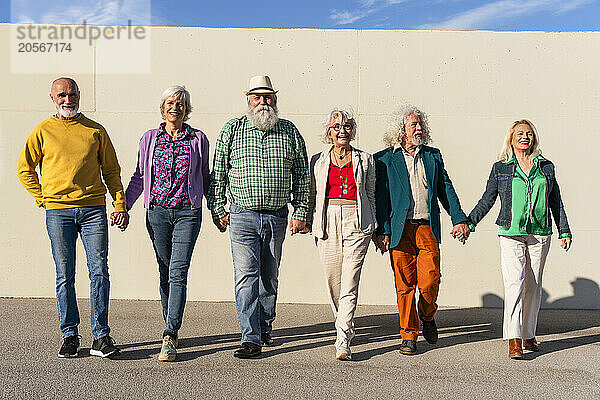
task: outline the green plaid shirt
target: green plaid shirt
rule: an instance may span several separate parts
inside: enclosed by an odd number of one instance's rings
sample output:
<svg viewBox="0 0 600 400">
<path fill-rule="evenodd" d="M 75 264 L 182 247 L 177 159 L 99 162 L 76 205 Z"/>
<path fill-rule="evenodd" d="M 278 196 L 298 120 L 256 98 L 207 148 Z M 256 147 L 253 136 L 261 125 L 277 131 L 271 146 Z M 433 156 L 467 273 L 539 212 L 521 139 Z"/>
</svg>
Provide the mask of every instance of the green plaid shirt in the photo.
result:
<svg viewBox="0 0 600 400">
<path fill-rule="evenodd" d="M 227 188 L 230 201 L 238 206 L 252 210 L 276 210 L 291 202 L 294 209 L 291 218 L 302 221 L 307 221 L 307 206 L 310 183 L 309 179 L 307 154 L 304 140 L 292 122 L 282 119 L 270 130 L 265 132 L 255 128 L 247 116 L 232 119 L 226 123 L 217 139 L 210 185 L 207 196 L 208 204 L 214 220 L 228 215 L 225 209 Z"/>
</svg>

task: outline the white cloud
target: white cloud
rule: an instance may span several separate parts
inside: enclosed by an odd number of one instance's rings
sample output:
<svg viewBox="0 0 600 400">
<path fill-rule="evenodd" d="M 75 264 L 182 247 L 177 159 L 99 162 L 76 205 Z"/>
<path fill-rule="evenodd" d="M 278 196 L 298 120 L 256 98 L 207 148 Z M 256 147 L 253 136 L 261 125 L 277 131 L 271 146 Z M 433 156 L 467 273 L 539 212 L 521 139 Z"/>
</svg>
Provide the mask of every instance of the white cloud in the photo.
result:
<svg viewBox="0 0 600 400">
<path fill-rule="evenodd" d="M 562 13 L 570 11 L 578 8 L 585 5 L 595 2 L 597 0 L 571 0 L 573 1 L 568 1 L 564 3 L 558 7 L 557 13 Z"/>
<path fill-rule="evenodd" d="M 87 24 L 100 25 L 126 25 L 130 20 L 133 25 L 166 24 L 166 19 L 151 15 L 151 0 L 92 0 L 84 2 L 76 2 L 60 0 L 39 0 L 34 4 L 33 0 L 13 0 L 13 8 L 18 8 L 18 17 L 16 22 L 52 24 L 80 24 L 85 20 Z"/>
<path fill-rule="evenodd" d="M 41 23 L 49 24 L 66 23 L 80 23 L 85 20 L 88 24 L 101 25 L 127 24 L 130 19 L 133 24 L 142 25 L 148 25 L 151 23 L 150 18 L 150 0 L 100 0 L 86 6 L 78 5 L 71 5 L 62 9 L 51 9 L 41 16 Z"/>
<path fill-rule="evenodd" d="M 378 1 L 379 0 L 358 0 L 359 4 L 360 2 L 361 7 L 370 7 Z"/>
<path fill-rule="evenodd" d="M 332 9 L 330 13 L 329 18 L 333 21 L 335 25 L 342 25 L 351 23 L 361 19 L 373 13 L 384 9 L 392 5 L 398 4 L 410 0 L 357 0 L 359 8 L 351 10 L 342 10 Z"/>
<path fill-rule="evenodd" d="M 35 22 L 33 19 L 26 15 L 20 15 L 15 18 L 13 18 L 14 22 L 19 23 L 33 23 Z"/>
<path fill-rule="evenodd" d="M 560 13 L 573 10 L 597 0 L 527 0 L 523 1 L 509 0 L 498 0 L 457 14 L 447 19 L 437 23 L 427 24 L 418 26 L 419 29 L 458 30 L 480 29 L 489 27 L 495 23 L 503 21 L 507 19 L 525 16 L 534 12 L 547 11 L 551 11 L 555 13 Z"/>
<path fill-rule="evenodd" d="M 351 11 L 343 10 L 339 11 L 334 9 L 335 10 L 331 10 L 331 13 L 329 17 L 333 21 L 335 25 L 342 25 L 351 23 L 363 18 L 373 12 L 368 10 L 360 10 Z"/>
</svg>

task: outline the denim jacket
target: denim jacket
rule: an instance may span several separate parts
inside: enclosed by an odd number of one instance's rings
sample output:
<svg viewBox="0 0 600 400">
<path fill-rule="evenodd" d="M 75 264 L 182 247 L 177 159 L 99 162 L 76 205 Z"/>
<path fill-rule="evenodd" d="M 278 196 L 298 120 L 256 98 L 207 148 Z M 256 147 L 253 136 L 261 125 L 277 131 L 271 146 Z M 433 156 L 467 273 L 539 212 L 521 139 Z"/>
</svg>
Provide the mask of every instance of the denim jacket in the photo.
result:
<svg viewBox="0 0 600 400">
<path fill-rule="evenodd" d="M 490 210 L 496 201 L 496 197 L 500 197 L 501 205 L 500 212 L 496 222 L 497 225 L 506 227 L 510 226 L 512 217 L 512 181 L 515 171 L 516 163 L 512 163 L 508 164 L 502 161 L 494 163 L 483 194 L 480 200 L 469 214 L 468 219 L 473 225 L 477 225 L 485 216 Z M 546 194 L 546 203 L 547 207 L 546 216 L 546 222 L 547 226 L 551 226 L 551 212 L 557 226 L 559 235 L 570 234 L 570 230 L 560 193 L 560 189 L 555 176 L 555 169 L 552 162 L 540 156 L 538 167 L 545 178 L 547 183 Z"/>
</svg>

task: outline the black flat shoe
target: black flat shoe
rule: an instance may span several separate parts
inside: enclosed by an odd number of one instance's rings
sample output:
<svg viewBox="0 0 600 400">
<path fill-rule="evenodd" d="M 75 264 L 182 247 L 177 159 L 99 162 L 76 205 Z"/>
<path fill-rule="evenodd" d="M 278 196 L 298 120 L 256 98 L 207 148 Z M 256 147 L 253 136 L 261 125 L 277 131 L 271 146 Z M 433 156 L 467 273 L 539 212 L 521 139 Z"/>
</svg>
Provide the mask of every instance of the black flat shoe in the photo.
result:
<svg viewBox="0 0 600 400">
<path fill-rule="evenodd" d="M 255 358 L 261 356 L 261 347 L 253 343 L 249 342 L 243 342 L 238 349 L 234 351 L 234 357 L 242 359 Z"/>
</svg>

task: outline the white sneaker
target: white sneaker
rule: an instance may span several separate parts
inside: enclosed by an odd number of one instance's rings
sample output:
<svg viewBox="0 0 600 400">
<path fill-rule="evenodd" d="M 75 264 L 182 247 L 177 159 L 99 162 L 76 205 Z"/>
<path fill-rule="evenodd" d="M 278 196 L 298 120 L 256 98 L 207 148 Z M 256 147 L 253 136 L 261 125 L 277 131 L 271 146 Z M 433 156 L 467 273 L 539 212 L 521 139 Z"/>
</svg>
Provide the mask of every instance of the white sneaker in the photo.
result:
<svg viewBox="0 0 600 400">
<path fill-rule="evenodd" d="M 337 348 L 336 351 L 336 359 L 343 361 L 348 360 L 352 360 L 351 356 L 351 352 L 349 347 L 345 348 Z"/>
<path fill-rule="evenodd" d="M 336 352 L 336 359 L 344 361 L 345 360 L 351 360 L 351 353 L 348 341 L 344 339 L 338 339 L 335 344 Z"/>
</svg>

